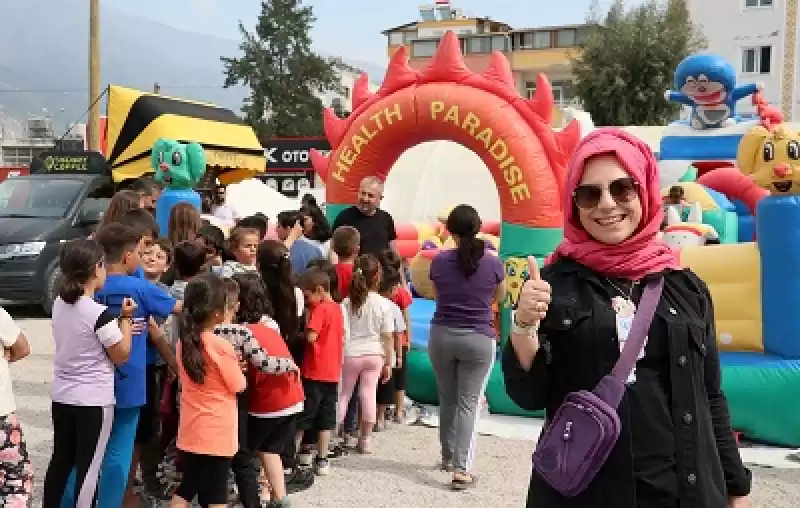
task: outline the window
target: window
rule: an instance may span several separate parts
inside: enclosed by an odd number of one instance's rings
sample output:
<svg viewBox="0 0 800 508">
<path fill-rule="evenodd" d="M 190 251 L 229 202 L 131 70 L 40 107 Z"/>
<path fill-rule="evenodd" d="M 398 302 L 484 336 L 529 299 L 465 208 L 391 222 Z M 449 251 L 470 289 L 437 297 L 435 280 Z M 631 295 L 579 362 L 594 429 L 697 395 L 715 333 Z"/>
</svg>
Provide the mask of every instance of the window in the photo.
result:
<svg viewBox="0 0 800 508">
<path fill-rule="evenodd" d="M 389 36 L 389 45 L 400 45 L 404 44 L 404 33 L 402 32 L 390 32 L 388 38 Z"/>
<path fill-rule="evenodd" d="M 492 36 L 491 39 L 491 51 L 499 51 L 504 52 L 508 50 L 508 39 L 504 36 Z"/>
<path fill-rule="evenodd" d="M 534 49 L 543 49 L 551 47 L 551 32 L 534 32 Z"/>
<path fill-rule="evenodd" d="M 556 43 L 557 47 L 568 47 L 576 45 L 576 31 L 573 29 L 569 29 L 567 30 L 558 30 L 557 35 Z"/>
<path fill-rule="evenodd" d="M 491 38 L 487 37 L 473 37 L 468 39 L 468 53 L 487 53 L 491 52 L 491 44 L 492 46 Z"/>
<path fill-rule="evenodd" d="M 563 86 L 552 86 L 553 97 L 554 103 L 561 107 L 564 100 Z"/>
<path fill-rule="evenodd" d="M 534 33 L 521 33 L 519 35 L 518 44 L 520 49 L 533 49 L 534 45 Z"/>
<path fill-rule="evenodd" d="M 529 81 L 525 83 L 525 85 L 526 95 L 528 99 L 530 99 L 535 95 L 536 91 L 536 82 L 534 81 Z"/>
<path fill-rule="evenodd" d="M 425 57 L 432 57 L 435 53 L 438 45 L 438 41 L 414 41 L 412 44 L 412 56 L 416 58 Z"/>
<path fill-rule="evenodd" d="M 83 186 L 83 182 L 76 180 L 59 179 L 55 180 L 42 180 L 10 179 L 0 183 L 0 195 L 4 198 L 0 205 L 0 217 L 20 216 L 35 218 L 62 218 L 76 198 L 78 193 Z"/>
<path fill-rule="evenodd" d="M 754 8 L 773 7 L 773 0 L 745 0 L 745 8 Z"/>
<path fill-rule="evenodd" d="M 765 74 L 769 74 L 771 71 L 771 46 L 760 46 L 762 47 L 748 48 L 743 49 L 742 58 L 742 73 Z"/>
</svg>

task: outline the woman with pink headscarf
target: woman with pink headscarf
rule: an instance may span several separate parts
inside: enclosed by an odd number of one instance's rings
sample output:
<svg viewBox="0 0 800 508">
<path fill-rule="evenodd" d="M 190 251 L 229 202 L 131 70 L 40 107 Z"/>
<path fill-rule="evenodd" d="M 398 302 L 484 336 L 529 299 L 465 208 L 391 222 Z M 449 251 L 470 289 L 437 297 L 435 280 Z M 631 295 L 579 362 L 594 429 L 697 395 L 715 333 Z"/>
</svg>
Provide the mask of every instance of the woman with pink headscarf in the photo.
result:
<svg viewBox="0 0 800 508">
<path fill-rule="evenodd" d="M 579 144 L 568 168 L 564 208 L 564 239 L 540 274 L 533 262 L 530 278 L 523 287 L 515 314 L 511 339 L 502 356 L 507 393 L 519 406 L 531 410 L 545 409 L 551 419 L 569 393 L 593 389 L 616 364 L 627 335 L 620 326 L 634 315 L 645 285 L 654 278 L 663 278 L 663 289 L 643 348 L 625 385 L 624 394 L 617 410 L 621 424 L 620 437 L 588 487 L 576 494 L 564 495 L 534 469 L 526 506 L 540 508 L 744 508 L 751 485 L 750 472 L 743 466 L 730 425 L 727 401 L 720 388 L 720 369 L 711 297 L 706 285 L 689 269 L 681 269 L 672 250 L 657 237 L 663 214 L 657 165 L 647 145 L 619 129 L 605 128 L 594 131 Z"/>
</svg>

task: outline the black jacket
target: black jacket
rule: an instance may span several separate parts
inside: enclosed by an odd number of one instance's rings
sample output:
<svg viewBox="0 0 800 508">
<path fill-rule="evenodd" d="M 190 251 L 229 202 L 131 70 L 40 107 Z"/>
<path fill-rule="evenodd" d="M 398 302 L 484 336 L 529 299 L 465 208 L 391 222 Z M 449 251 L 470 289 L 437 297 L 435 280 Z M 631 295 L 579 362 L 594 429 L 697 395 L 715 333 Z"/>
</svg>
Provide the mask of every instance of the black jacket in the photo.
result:
<svg viewBox="0 0 800 508">
<path fill-rule="evenodd" d="M 720 369 L 711 299 L 706 285 L 690 270 L 671 270 L 664 273 L 664 289 L 650 332 L 664 335 L 669 360 L 668 379 L 664 382 L 672 422 L 667 422 L 674 442 L 674 466 L 670 467 L 682 508 L 726 508 L 728 496 L 748 496 L 751 484 L 750 472 L 743 465 L 730 426 L 727 402 L 720 388 Z M 522 370 L 509 341 L 504 351 L 502 361 L 507 393 L 520 407 L 531 410 L 545 409 L 547 414 L 554 414 L 568 392 L 593 389 L 600 379 L 611 371 L 619 356 L 615 315 L 609 303 L 612 295 L 605 279 L 572 260 L 563 258 L 542 270 L 542 277 L 552 285 L 552 302 L 540 328 L 541 346 L 529 371 Z M 630 407 L 627 395 L 618 407 L 623 429 L 619 440 L 607 461 L 586 491 L 573 498 L 565 498 L 552 489 L 533 472 L 528 495 L 528 508 L 648 508 L 657 504 L 638 499 L 634 469 Z"/>
</svg>

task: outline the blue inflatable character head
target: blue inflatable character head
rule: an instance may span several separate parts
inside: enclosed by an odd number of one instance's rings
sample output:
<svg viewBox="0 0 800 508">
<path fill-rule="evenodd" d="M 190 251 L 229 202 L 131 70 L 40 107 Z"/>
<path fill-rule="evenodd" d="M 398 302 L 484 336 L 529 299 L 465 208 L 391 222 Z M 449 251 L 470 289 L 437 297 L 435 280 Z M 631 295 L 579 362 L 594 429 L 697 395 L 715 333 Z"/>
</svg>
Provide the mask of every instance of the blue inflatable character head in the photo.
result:
<svg viewBox="0 0 800 508">
<path fill-rule="evenodd" d="M 684 59 L 677 67 L 675 73 L 675 90 L 667 91 L 665 99 L 692 107 L 691 126 L 696 129 L 718 128 L 736 124 L 735 106 L 737 101 L 758 91 L 761 87 L 756 84 L 736 85 L 736 72 L 732 65 L 720 56 L 709 54 L 695 54 Z"/>
<path fill-rule="evenodd" d="M 698 104 L 726 102 L 729 93 L 735 88 L 736 80 L 736 74 L 732 65 L 721 57 L 709 54 L 698 54 L 689 56 L 680 63 L 675 72 L 675 85 L 676 89 L 693 99 Z"/>
<path fill-rule="evenodd" d="M 155 180 L 163 184 L 169 189 L 180 190 L 193 189 L 204 175 L 206 168 L 206 160 L 203 147 L 195 142 L 186 144 L 170 139 L 160 138 L 155 144 L 152 150 L 152 166 L 155 173 Z"/>
</svg>

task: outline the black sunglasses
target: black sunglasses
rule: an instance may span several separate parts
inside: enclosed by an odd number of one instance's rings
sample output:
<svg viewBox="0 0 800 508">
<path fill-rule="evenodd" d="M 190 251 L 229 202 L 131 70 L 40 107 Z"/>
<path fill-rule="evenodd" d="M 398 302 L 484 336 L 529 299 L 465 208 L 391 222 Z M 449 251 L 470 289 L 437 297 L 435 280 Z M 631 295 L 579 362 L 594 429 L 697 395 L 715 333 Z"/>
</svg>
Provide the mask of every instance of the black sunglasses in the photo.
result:
<svg viewBox="0 0 800 508">
<path fill-rule="evenodd" d="M 606 188 L 598 184 L 584 184 L 576 187 L 572 193 L 573 201 L 579 208 L 586 209 L 591 209 L 597 206 L 601 199 Z M 638 183 L 632 178 L 626 177 L 613 180 L 607 187 L 608 191 L 613 200 L 618 204 L 628 203 L 638 195 Z"/>
</svg>

